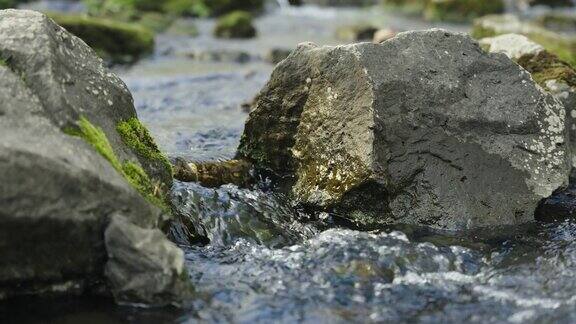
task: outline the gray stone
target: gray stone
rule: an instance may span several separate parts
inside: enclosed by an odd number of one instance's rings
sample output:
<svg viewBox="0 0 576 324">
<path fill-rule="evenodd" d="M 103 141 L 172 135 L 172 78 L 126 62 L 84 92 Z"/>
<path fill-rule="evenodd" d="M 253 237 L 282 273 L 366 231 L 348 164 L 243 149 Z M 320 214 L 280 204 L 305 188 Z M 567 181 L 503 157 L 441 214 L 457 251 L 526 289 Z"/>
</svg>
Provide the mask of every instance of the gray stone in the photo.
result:
<svg viewBox="0 0 576 324">
<path fill-rule="evenodd" d="M 150 304 L 163 305 L 167 303 L 176 303 L 184 297 L 190 297 L 193 290 L 191 285 L 187 279 L 187 273 L 184 263 L 184 255 L 182 250 L 166 239 L 163 233 L 157 229 L 144 229 L 131 223 L 124 216 L 114 215 L 105 233 L 105 241 L 109 259 L 106 266 L 106 274 L 111 283 L 116 300 L 134 303 L 140 301 Z"/>
<path fill-rule="evenodd" d="M 557 57 L 549 52 L 541 46 L 522 35 L 514 34 L 505 34 L 499 36 L 481 39 L 480 44 L 488 51 L 494 53 L 503 53 L 519 64 L 532 74 L 534 80 L 563 104 L 566 110 L 566 118 L 571 139 L 576 139 L 576 71 L 568 64 L 562 61 Z M 571 140 L 572 161 L 572 166 L 576 169 L 576 140 Z"/>
<path fill-rule="evenodd" d="M 149 196 L 132 185 L 123 166 L 129 165 L 132 171 L 142 165 L 143 171 L 139 174 L 159 182 L 164 181 L 166 169 L 155 174 L 157 163 L 126 142 L 116 130 L 117 124 L 125 120 L 137 120 L 131 96 L 122 81 L 106 69 L 100 59 L 79 39 L 69 34 L 40 13 L 30 11 L 0 10 L 0 122 L 0 241 L 0 299 L 21 295 L 74 294 L 107 292 L 108 280 L 104 274 L 107 253 L 104 240 L 104 232 L 112 215 L 121 214 L 143 230 L 159 228 L 166 212 L 152 204 Z M 87 136 L 77 122 L 82 117 L 92 128 L 92 136 Z M 162 246 L 169 243 L 167 239 L 155 234 L 155 242 Z M 165 274 L 170 278 L 172 264 L 166 264 Z M 137 302 L 159 302 L 155 296 L 152 300 L 138 299 Z M 165 296 L 171 296 L 173 292 L 166 291 Z"/>
<path fill-rule="evenodd" d="M 318 47 L 313 44 L 301 44 L 296 51 L 276 67 L 269 82 L 259 95 L 245 128 L 238 154 L 282 179 L 295 202 L 317 209 L 332 211 L 363 226 L 371 227 L 393 223 L 423 224 L 446 229 L 466 229 L 485 226 L 523 223 L 534 219 L 534 211 L 539 201 L 567 183 L 570 166 L 569 140 L 565 126 L 565 111 L 561 104 L 534 83 L 529 73 L 502 54 L 487 54 L 467 35 L 438 30 L 403 33 L 381 44 L 365 43 L 332 47 Z"/>
</svg>

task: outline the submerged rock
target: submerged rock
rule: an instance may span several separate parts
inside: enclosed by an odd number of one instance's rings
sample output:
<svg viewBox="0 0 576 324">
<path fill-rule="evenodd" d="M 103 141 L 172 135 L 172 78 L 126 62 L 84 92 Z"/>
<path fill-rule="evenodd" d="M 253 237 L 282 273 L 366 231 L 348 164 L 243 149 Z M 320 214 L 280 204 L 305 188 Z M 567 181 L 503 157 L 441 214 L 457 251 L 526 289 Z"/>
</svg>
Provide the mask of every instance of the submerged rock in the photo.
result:
<svg viewBox="0 0 576 324">
<path fill-rule="evenodd" d="M 494 225 L 516 224 L 532 220 L 538 202 L 566 183 L 570 169 L 570 154 L 563 106 L 533 82 L 531 75 L 504 55 L 487 54 L 468 36 L 440 30 L 402 33 L 383 44 L 366 43 L 333 47 L 318 47 L 312 44 L 301 44 L 296 51 L 276 67 L 269 82 L 259 95 L 242 137 L 238 156 L 251 160 L 257 167 L 270 171 L 285 182 L 292 197 L 299 204 L 336 213 L 367 227 L 393 223 L 423 224 L 446 229 L 462 229 Z"/>
<path fill-rule="evenodd" d="M 90 293 L 108 287 L 108 281 L 104 273 L 107 252 L 103 235 L 112 215 L 121 215 L 141 230 L 160 228 L 170 216 L 165 194 L 172 182 L 171 167 L 137 117 L 129 91 L 121 80 L 106 69 L 103 63 L 86 44 L 38 12 L 14 10 L 0 11 L 0 56 L 4 64 L 0 66 L 0 180 L 0 253 L 0 299 L 18 295 Z M 153 299 L 130 300 L 134 302 L 157 303 L 164 295 L 168 304 L 171 291 L 157 291 Z M 168 264 L 163 273 L 171 273 Z"/>
</svg>

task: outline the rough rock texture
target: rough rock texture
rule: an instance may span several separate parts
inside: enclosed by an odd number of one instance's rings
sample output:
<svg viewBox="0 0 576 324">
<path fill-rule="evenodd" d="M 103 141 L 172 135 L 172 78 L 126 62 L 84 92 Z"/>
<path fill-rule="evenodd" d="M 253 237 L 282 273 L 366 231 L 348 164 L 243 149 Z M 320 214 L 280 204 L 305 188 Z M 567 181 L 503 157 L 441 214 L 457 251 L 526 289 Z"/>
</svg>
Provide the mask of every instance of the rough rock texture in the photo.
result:
<svg viewBox="0 0 576 324">
<path fill-rule="evenodd" d="M 333 211 L 362 225 L 371 226 L 396 222 L 425 224 L 447 229 L 461 229 L 492 225 L 515 224 L 532 220 L 537 203 L 567 182 L 570 168 L 568 137 L 565 128 L 565 112 L 561 104 L 535 84 L 528 73 L 504 55 L 486 53 L 468 36 L 440 30 L 402 33 L 383 44 L 366 43 L 333 47 L 318 47 L 312 44 L 303 44 L 276 68 L 269 82 L 257 98 L 255 110 L 251 113 L 241 140 L 238 156 L 250 159 L 257 166 L 286 180 L 292 196 L 298 203 L 320 209 Z"/>
<path fill-rule="evenodd" d="M 576 113 L 576 71 L 568 64 L 562 61 L 555 55 L 547 51 L 541 46 L 522 35 L 514 34 L 507 34 L 499 36 L 481 39 L 480 43 L 487 51 L 495 53 L 503 53 L 515 61 L 532 74 L 534 80 L 541 86 L 561 102 L 562 102 L 566 109 L 566 116 L 568 124 L 568 129 L 570 133 L 572 154 L 576 153 Z M 572 166 L 576 168 L 576 156 L 572 155 Z"/>
<path fill-rule="evenodd" d="M 114 294 L 117 300 L 129 302 L 136 300 L 142 300 L 161 305 L 167 301 L 176 301 L 191 292 L 191 286 L 187 284 L 187 274 L 184 264 L 184 252 L 171 242 L 165 239 L 164 233 L 157 229 L 144 229 L 133 224 L 123 216 L 114 215 L 105 233 L 105 239 L 109 260 L 106 266 L 106 274 L 114 288 Z"/>
<path fill-rule="evenodd" d="M 52 293 L 60 294 L 85 293 L 111 288 L 103 274 L 107 254 L 104 239 L 104 231 L 112 215 L 121 215 L 140 228 L 157 228 L 163 221 L 165 205 L 161 190 L 171 184 L 170 168 L 143 127 L 137 120 L 131 96 L 123 82 L 104 67 L 102 62 L 88 46 L 39 13 L 30 11 L 0 10 L 0 56 L 4 63 L 0 65 L 0 189 L 0 299 L 16 295 Z M 158 245 L 168 244 L 166 238 L 155 235 Z M 158 302 L 154 300 L 136 300 L 138 302 Z"/>
</svg>

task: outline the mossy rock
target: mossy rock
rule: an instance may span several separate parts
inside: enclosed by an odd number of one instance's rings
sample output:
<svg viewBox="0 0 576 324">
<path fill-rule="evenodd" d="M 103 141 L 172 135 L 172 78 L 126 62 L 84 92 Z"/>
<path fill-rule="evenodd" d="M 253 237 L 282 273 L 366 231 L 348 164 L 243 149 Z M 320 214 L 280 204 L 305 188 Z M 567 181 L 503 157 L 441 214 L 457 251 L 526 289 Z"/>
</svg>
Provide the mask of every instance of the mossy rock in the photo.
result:
<svg viewBox="0 0 576 324">
<path fill-rule="evenodd" d="M 484 15 L 503 13 L 505 9 L 505 5 L 503 0 L 428 0 L 424 12 L 424 16 L 427 20 L 436 21 L 442 21 L 465 22 Z"/>
<path fill-rule="evenodd" d="M 255 37 L 257 32 L 255 26 L 254 28 L 252 17 L 250 13 L 243 11 L 236 11 L 222 17 L 218 19 L 216 26 L 214 30 L 214 36 L 221 38 L 251 38 Z"/>
<path fill-rule="evenodd" d="M 155 183 L 145 171 L 139 163 L 135 161 L 120 161 L 113 148 L 108 138 L 102 129 L 94 125 L 85 117 L 81 117 L 77 124 L 77 128 L 67 128 L 64 130 L 68 135 L 80 137 L 88 143 L 103 157 L 108 161 L 117 172 L 121 174 L 130 185 L 134 188 L 150 203 L 166 211 L 170 211 L 164 196 L 166 189 L 161 187 L 161 182 Z M 163 164 L 171 171 L 171 166 L 164 156 L 158 151 L 154 143 L 146 131 L 140 124 L 135 117 L 128 122 L 121 123 L 118 127 L 119 132 L 126 143 L 139 154 L 145 155 L 149 161 Z M 138 125 L 135 132 L 133 125 Z M 142 141 L 140 137 L 144 138 Z"/>
<path fill-rule="evenodd" d="M 562 60 L 568 63 L 574 68 L 576 65 L 576 37 L 559 34 L 541 27 L 533 23 L 520 21 L 517 17 L 510 15 L 489 15 L 475 20 L 471 33 L 472 37 L 478 39 L 512 33 L 523 35 L 542 46 L 550 52 L 556 55 Z"/>
<path fill-rule="evenodd" d="M 90 17 L 82 15 L 67 15 L 51 13 L 47 15 L 61 26 L 71 33 L 85 41 L 91 47 L 103 58 L 114 63 L 131 63 L 152 52 L 154 48 L 154 34 L 148 29 L 140 25 L 115 21 L 107 19 Z"/>
<path fill-rule="evenodd" d="M 172 167 L 165 155 L 161 153 L 154 140 L 146 128 L 137 118 L 134 117 L 120 122 L 117 126 L 117 131 L 125 144 L 133 150 L 137 155 L 141 163 L 145 165 L 147 170 L 150 170 L 151 174 L 154 178 L 162 179 L 162 183 L 170 183 L 172 176 Z M 166 192 L 168 188 L 164 188 Z"/>
</svg>

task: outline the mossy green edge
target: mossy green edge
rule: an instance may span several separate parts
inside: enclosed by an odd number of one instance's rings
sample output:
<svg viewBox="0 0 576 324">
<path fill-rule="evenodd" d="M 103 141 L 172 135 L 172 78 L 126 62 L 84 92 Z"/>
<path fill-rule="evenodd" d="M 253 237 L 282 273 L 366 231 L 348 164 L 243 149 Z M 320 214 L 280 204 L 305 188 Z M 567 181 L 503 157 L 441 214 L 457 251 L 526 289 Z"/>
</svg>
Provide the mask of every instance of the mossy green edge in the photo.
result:
<svg viewBox="0 0 576 324">
<path fill-rule="evenodd" d="M 78 128 L 67 128 L 63 130 L 68 135 L 80 137 L 88 143 L 116 169 L 127 181 L 134 188 L 148 201 L 152 204 L 164 210 L 169 210 L 160 190 L 153 183 L 147 173 L 143 170 L 141 166 L 131 161 L 120 162 L 113 149 L 106 135 L 102 129 L 94 125 L 84 117 L 81 117 L 77 124 Z"/>
<path fill-rule="evenodd" d="M 161 153 L 152 137 L 147 129 L 137 118 L 133 117 L 125 121 L 120 122 L 117 126 L 117 131 L 121 137 L 124 143 L 134 150 L 141 157 L 151 161 L 160 163 L 171 176 L 173 174 L 172 165 L 164 154 Z"/>
</svg>

